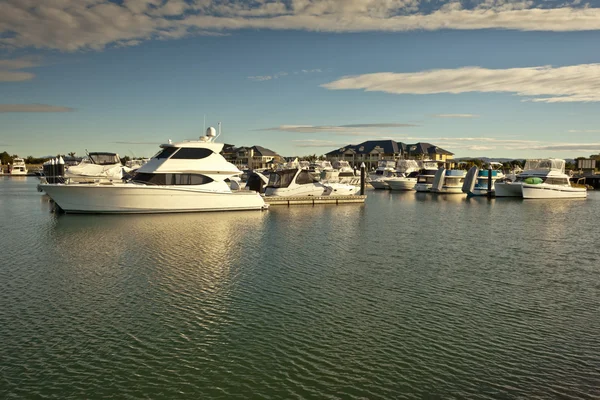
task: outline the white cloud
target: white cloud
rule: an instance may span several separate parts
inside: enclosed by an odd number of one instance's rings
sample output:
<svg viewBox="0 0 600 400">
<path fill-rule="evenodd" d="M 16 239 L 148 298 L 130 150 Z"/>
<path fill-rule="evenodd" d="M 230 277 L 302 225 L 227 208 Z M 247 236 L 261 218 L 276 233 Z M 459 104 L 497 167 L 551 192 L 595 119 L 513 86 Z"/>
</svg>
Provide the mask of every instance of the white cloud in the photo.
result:
<svg viewBox="0 0 600 400">
<path fill-rule="evenodd" d="M 593 130 L 570 130 L 567 132 L 572 133 L 600 133 L 600 129 L 595 129 L 597 130 L 591 129 Z"/>
<path fill-rule="evenodd" d="M 10 59 L 0 59 L 0 82 L 14 82 L 30 80 L 34 78 L 35 74 L 29 72 L 19 71 L 23 69 L 35 67 L 40 65 L 40 59 L 36 57 L 20 57 L 22 58 Z"/>
<path fill-rule="evenodd" d="M 57 106 L 41 104 L 0 104 L 0 113 L 14 113 L 18 112 L 29 113 L 37 113 L 60 112 L 70 112 L 75 110 L 69 107 Z"/>
<path fill-rule="evenodd" d="M 600 64 L 582 64 L 578 65 L 559 67 L 543 66 L 537 67 L 502 69 L 490 69 L 478 67 L 465 67 L 454 69 L 444 69 L 407 73 L 398 73 L 386 72 L 344 77 L 321 86 L 331 90 L 361 89 L 367 91 L 377 91 L 396 94 L 425 94 L 448 93 L 455 94 L 473 92 L 498 93 L 503 92 L 529 97 L 525 100 L 550 103 L 563 102 L 600 102 Z"/>
<path fill-rule="evenodd" d="M 476 118 L 480 116 L 473 114 L 436 114 L 431 116 L 438 118 Z"/>
<path fill-rule="evenodd" d="M 559 143 L 550 145 L 533 147 L 531 150 L 559 151 L 600 151 L 600 143 Z"/>
<path fill-rule="evenodd" d="M 248 79 L 254 81 L 259 82 L 266 81 L 274 79 L 276 79 L 290 75 L 288 72 L 282 72 L 284 71 L 269 75 L 248 76 Z M 300 73 L 308 74 L 311 73 L 319 73 L 323 71 L 320 69 L 313 69 L 311 70 L 301 70 L 300 72 L 296 71 L 293 72 L 294 75 L 298 75 Z"/>
<path fill-rule="evenodd" d="M 176 39 L 187 35 L 216 34 L 244 29 L 299 30 L 323 32 L 404 31 L 450 29 L 508 29 L 530 31 L 569 31 L 600 30 L 600 8 L 575 5 L 553 8 L 546 3 L 528 1 L 484 0 L 467 9 L 465 4 L 455 1 L 432 7 L 434 3 L 417 0 L 260 0 L 250 2 L 239 0 L 124 0 L 121 4 L 107 0 L 3 0 L 0 4 L 0 47 L 17 48 L 27 47 L 57 49 L 63 51 L 75 51 L 84 49 L 101 50 L 108 45 L 133 45 L 150 39 Z"/>
</svg>

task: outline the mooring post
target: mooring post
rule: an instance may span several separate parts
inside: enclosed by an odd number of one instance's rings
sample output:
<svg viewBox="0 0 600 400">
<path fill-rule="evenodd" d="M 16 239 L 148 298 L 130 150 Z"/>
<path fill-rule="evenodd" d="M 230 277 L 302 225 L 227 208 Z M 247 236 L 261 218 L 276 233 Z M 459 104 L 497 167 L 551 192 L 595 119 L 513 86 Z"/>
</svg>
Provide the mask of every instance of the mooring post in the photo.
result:
<svg viewBox="0 0 600 400">
<path fill-rule="evenodd" d="M 492 183 L 493 185 L 492 176 L 493 170 L 491 164 L 490 164 L 488 168 L 488 180 L 487 182 L 488 186 L 487 191 L 488 197 L 492 197 Z"/>
<path fill-rule="evenodd" d="M 361 174 L 360 189 L 360 193 L 361 195 L 365 195 L 365 187 L 366 181 L 365 177 L 366 173 L 366 167 L 364 162 L 362 162 L 360 168 Z"/>
</svg>

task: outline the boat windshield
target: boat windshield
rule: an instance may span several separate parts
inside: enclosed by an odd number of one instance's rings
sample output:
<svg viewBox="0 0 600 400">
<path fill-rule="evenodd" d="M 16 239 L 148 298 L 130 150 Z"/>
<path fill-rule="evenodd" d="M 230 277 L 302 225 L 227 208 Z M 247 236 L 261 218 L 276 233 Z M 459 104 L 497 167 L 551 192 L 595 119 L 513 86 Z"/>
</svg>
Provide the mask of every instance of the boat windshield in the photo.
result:
<svg viewBox="0 0 600 400">
<path fill-rule="evenodd" d="M 101 165 L 110 165 L 115 164 L 120 162 L 120 160 L 117 154 L 111 153 L 89 153 L 88 155 L 90 159 L 94 164 Z"/>
<path fill-rule="evenodd" d="M 287 188 L 292 183 L 295 176 L 298 171 L 297 169 L 290 169 L 284 170 L 274 172 L 270 174 L 268 183 L 266 187 L 275 188 Z"/>
</svg>

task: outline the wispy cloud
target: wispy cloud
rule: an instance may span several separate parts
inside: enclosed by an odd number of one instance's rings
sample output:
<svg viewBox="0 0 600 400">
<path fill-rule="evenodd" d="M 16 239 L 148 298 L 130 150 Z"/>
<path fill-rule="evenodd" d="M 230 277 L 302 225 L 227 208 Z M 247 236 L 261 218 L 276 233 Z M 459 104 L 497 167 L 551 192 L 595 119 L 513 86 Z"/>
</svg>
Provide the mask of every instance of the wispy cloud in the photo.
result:
<svg viewBox="0 0 600 400">
<path fill-rule="evenodd" d="M 415 127 L 419 125 L 404 123 L 373 123 L 371 124 L 358 124 L 336 125 L 325 125 L 321 126 L 309 125 L 282 125 L 275 127 L 257 129 L 257 131 L 273 131 L 299 133 L 330 133 L 348 135 L 355 134 L 359 134 L 363 135 L 368 133 L 368 130 L 373 129 L 403 128 L 410 127 Z"/>
<path fill-rule="evenodd" d="M 576 3 L 554 7 L 547 2 L 524 0 L 485 0 L 477 2 L 462 2 L 436 3 L 420 0 L 263 0 L 250 2 L 243 0 L 124 0 L 120 2 L 108 0 L 66 0 L 41 2 L 33 0 L 5 0 L 0 3 L 0 47 L 19 48 L 27 47 L 57 49 L 62 51 L 101 50 L 109 45 L 130 46 L 154 39 L 163 40 L 175 39 L 191 35 L 220 35 L 244 29 L 297 30 L 324 32 L 404 31 L 450 29 L 474 30 L 479 29 L 507 29 L 529 31 L 571 31 L 600 30 L 600 9 Z"/>
<path fill-rule="evenodd" d="M 0 104 L 0 113 L 50 113 L 71 112 L 76 110 L 68 107 L 40 104 Z"/>
<path fill-rule="evenodd" d="M 568 130 L 569 133 L 600 133 L 600 129 L 583 130 L 579 130 L 571 129 L 573 130 Z"/>
<path fill-rule="evenodd" d="M 342 144 L 327 140 L 318 140 L 308 139 L 306 140 L 293 140 L 292 142 L 296 147 L 311 148 L 319 148 L 323 147 L 330 148 L 339 148 L 347 144 Z"/>
<path fill-rule="evenodd" d="M 473 114 L 435 114 L 431 116 L 435 118 L 475 118 L 479 117 L 479 115 Z"/>
<path fill-rule="evenodd" d="M 582 64 L 572 66 L 556 67 L 546 66 L 523 68 L 499 69 L 490 69 L 478 67 L 465 67 L 454 69 L 443 69 L 409 73 L 398 73 L 386 72 L 344 77 L 334 81 L 321 86 L 331 90 L 353 90 L 376 91 L 397 94 L 426 94 L 449 93 L 454 94 L 474 92 L 494 93 L 503 92 L 527 97 L 526 101 L 551 103 L 566 102 L 600 102 L 600 64 Z"/>
<path fill-rule="evenodd" d="M 558 144 L 555 144 L 543 146 L 536 146 L 531 149 L 533 150 L 559 151 L 595 151 L 600 152 L 600 143 L 562 143 Z"/>
<path fill-rule="evenodd" d="M 40 65 L 40 61 L 38 58 L 28 57 L 20 57 L 22 58 L 10 59 L 0 59 L 0 82 L 15 82 L 31 80 L 36 76 L 33 73 L 21 71 L 23 69 L 35 67 Z"/>
<path fill-rule="evenodd" d="M 280 72 L 270 75 L 266 75 L 248 76 L 248 79 L 254 81 L 259 82 L 271 80 L 276 79 L 287 76 L 292 74 L 286 72 Z M 293 71 L 292 73 L 293 75 L 306 74 L 319 73 L 324 72 L 320 69 L 310 69 L 312 70 L 307 70 Z"/>
</svg>

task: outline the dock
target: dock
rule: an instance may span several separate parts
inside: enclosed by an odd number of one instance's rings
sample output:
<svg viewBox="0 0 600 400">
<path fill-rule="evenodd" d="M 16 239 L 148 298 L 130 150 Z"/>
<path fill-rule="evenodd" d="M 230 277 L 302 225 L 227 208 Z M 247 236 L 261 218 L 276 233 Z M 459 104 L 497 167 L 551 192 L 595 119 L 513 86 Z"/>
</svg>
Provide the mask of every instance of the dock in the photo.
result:
<svg viewBox="0 0 600 400">
<path fill-rule="evenodd" d="M 301 205 L 331 204 L 339 205 L 337 204 L 358 203 L 364 203 L 366 199 L 367 195 L 349 195 L 347 196 L 300 196 L 290 197 L 268 196 L 264 196 L 264 201 L 271 206 L 286 205 L 284 206 Z"/>
</svg>

